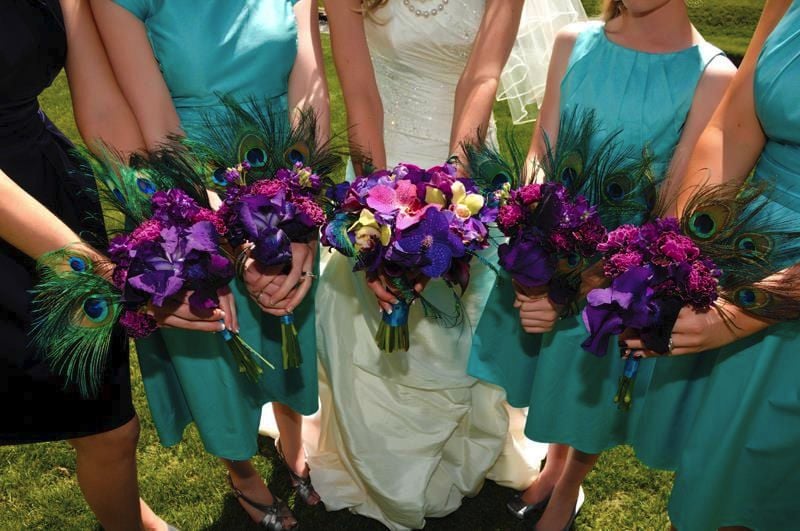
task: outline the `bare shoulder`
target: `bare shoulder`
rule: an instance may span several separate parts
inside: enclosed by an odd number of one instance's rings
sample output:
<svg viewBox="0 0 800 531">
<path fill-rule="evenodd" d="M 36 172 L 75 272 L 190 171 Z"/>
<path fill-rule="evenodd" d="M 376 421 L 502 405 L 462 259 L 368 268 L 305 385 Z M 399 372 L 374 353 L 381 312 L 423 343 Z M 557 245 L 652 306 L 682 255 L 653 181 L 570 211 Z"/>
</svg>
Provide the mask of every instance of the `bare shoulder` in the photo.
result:
<svg viewBox="0 0 800 531">
<path fill-rule="evenodd" d="M 697 98 L 710 97 L 718 100 L 728 87 L 733 79 L 737 71 L 736 67 L 725 55 L 718 55 L 711 60 L 707 66 L 701 78 L 697 88 Z"/>
<path fill-rule="evenodd" d="M 559 30 L 556 35 L 554 45 L 554 52 L 559 49 L 563 50 L 564 49 L 571 50 L 580 34 L 590 28 L 599 26 L 603 24 L 596 21 L 582 21 L 568 24 Z"/>
</svg>

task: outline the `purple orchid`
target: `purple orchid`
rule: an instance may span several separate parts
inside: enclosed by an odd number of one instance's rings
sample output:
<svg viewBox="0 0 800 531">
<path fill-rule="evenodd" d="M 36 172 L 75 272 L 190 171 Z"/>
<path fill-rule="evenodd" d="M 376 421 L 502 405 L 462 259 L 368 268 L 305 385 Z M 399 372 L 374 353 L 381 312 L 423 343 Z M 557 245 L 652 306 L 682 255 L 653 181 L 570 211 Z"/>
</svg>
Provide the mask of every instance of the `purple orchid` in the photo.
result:
<svg viewBox="0 0 800 531">
<path fill-rule="evenodd" d="M 452 259 L 464 256 L 465 250 L 463 242 L 451 231 L 447 216 L 435 209 L 427 209 L 418 224 L 402 232 L 387 253 L 387 260 L 391 260 L 391 249 L 406 256 L 413 255 L 421 255 L 428 263 L 421 268 L 421 272 L 429 278 L 441 277 L 450 267 Z"/>
<path fill-rule="evenodd" d="M 598 356 L 606 355 L 610 336 L 622 333 L 627 328 L 641 329 L 653 325 L 652 305 L 654 292 L 648 283 L 653 273 L 649 267 L 636 267 L 630 269 L 612 281 L 611 287 L 592 290 L 587 297 L 587 304 L 583 312 L 583 321 L 590 334 L 589 338 L 582 343 L 583 348 Z"/>
<path fill-rule="evenodd" d="M 409 181 L 401 180 L 396 183 L 395 187 L 387 185 L 377 185 L 371 189 L 366 199 L 366 204 L 384 219 L 395 218 L 395 227 L 399 230 L 403 230 L 420 222 L 429 209 L 439 209 L 440 205 L 425 204 L 417 197 L 417 187 Z"/>
</svg>

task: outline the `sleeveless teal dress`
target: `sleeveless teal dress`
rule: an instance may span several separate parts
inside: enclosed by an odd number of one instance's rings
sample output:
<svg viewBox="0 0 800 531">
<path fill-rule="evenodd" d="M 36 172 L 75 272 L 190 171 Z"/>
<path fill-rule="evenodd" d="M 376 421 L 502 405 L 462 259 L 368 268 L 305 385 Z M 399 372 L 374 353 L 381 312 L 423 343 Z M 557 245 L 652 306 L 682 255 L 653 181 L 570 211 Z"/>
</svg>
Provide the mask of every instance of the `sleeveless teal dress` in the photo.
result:
<svg viewBox="0 0 800 531">
<path fill-rule="evenodd" d="M 669 508 L 670 519 L 679 530 L 714 529 L 723 526 L 741 526 L 760 531 L 780 531 L 800 528 L 800 356 L 800 322 L 775 324 L 760 333 L 722 348 L 708 380 L 692 431 L 679 464 Z M 768 139 L 755 171 L 756 178 L 764 178 L 776 183 L 769 196 L 773 201 L 765 215 L 774 220 L 794 220 L 794 226 L 800 225 L 800 95 L 797 89 L 800 84 L 800 2 L 796 0 L 765 43 L 756 67 L 754 93 L 757 114 Z M 786 267 L 800 262 L 799 248 Z"/>
<path fill-rule="evenodd" d="M 695 400 L 697 393 L 683 388 L 688 378 L 702 378 L 703 366 L 710 363 L 706 358 L 642 360 L 635 388 L 634 405 L 630 411 L 619 411 L 613 401 L 623 364 L 615 341 L 611 341 L 608 354 L 601 358 L 584 351 L 579 345 L 588 335 L 579 315 L 561 319 L 551 333 L 526 337 L 520 326 L 517 311 L 512 308 L 513 291 L 509 282 L 501 282 L 479 325 L 469 367 L 470 374 L 506 388 L 509 404 L 519 407 L 530 406 L 525 433 L 535 441 L 567 444 L 587 453 L 598 453 L 605 449 L 631 441 L 640 418 L 662 414 L 657 403 L 646 398 L 652 380 L 657 392 L 677 395 L 679 402 Z M 577 37 L 561 87 L 561 113 L 594 111 L 600 127 L 594 141 L 595 146 L 610 134 L 620 130 L 619 141 L 634 154 L 647 148 L 656 160 L 655 172 L 664 172 L 677 144 L 693 100 L 696 87 L 708 64 L 722 52 L 706 42 L 675 53 L 651 54 L 623 47 L 608 40 L 603 24 L 590 24 Z M 668 466 L 675 459 L 663 456 L 665 442 L 646 436 L 638 441 L 643 453 L 653 457 L 653 465 Z M 680 436 L 667 434 L 669 441 Z M 635 224 L 643 220 L 627 220 Z"/>
<path fill-rule="evenodd" d="M 282 367 L 281 336 L 278 319 L 263 313 L 247 296 L 244 286 L 237 282 L 232 287 L 236 300 L 241 336 L 276 366 L 275 370 L 265 369 L 258 382 L 253 382 L 237 368 L 221 335 L 170 329 L 161 330 L 136 344 L 147 398 L 161 442 L 166 446 L 178 444 L 188 423 L 195 422 L 207 451 L 219 457 L 235 460 L 247 460 L 257 452 L 257 434 L 262 405 L 273 401 L 285 404 L 303 414 L 313 413 L 318 407 L 315 329 L 312 292 L 295 313 L 304 360 L 300 368 L 284 371 Z M 236 0 L 214 1 L 172 0 L 115 0 L 145 24 L 149 39 L 185 131 L 191 138 L 193 129 L 200 126 L 203 114 L 215 112 L 219 94 L 228 94 L 241 101 L 269 99 L 272 107 L 287 109 L 288 79 L 295 60 L 297 31 L 293 8 L 294 0 Z"/>
</svg>

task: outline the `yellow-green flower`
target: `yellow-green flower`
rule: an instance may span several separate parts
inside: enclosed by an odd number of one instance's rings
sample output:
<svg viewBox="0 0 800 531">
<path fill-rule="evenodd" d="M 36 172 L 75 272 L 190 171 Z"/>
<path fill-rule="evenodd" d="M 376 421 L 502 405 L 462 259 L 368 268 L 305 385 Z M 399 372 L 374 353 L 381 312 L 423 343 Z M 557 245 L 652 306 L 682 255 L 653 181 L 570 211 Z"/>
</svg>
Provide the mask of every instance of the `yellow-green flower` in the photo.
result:
<svg viewBox="0 0 800 531">
<path fill-rule="evenodd" d="M 383 246 L 388 245 L 391 239 L 391 228 L 387 225 L 383 225 L 379 224 L 373 213 L 368 209 L 364 209 L 360 212 L 359 219 L 347 230 L 354 233 L 356 241 L 355 244 L 358 249 L 365 249 L 373 247 L 373 240 L 379 240 Z"/>
<path fill-rule="evenodd" d="M 464 184 L 460 181 L 456 181 L 451 185 L 452 195 L 452 208 L 458 217 L 465 219 L 478 214 L 485 204 L 485 199 L 482 195 L 474 193 L 467 193 Z"/>
</svg>

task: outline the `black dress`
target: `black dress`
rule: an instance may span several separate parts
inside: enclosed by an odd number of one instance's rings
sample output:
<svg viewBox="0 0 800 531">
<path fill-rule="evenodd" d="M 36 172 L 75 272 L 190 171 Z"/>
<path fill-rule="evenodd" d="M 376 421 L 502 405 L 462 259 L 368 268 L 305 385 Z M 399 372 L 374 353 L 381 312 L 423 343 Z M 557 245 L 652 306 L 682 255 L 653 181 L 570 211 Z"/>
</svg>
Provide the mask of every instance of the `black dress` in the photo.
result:
<svg viewBox="0 0 800 531">
<path fill-rule="evenodd" d="M 1 0 L 0 5 L 0 168 L 25 190 L 53 212 L 77 233 L 83 236 L 104 234 L 103 227 L 97 225 L 99 205 L 93 195 L 84 192 L 94 186 L 94 182 L 71 171 L 76 167 L 70 143 L 40 110 L 37 98 L 63 68 L 66 57 L 66 38 L 59 0 Z M 0 445 L 73 438 L 108 431 L 126 423 L 135 416 L 131 398 L 128 343 L 123 334 L 117 332 L 109 357 L 110 361 L 103 386 L 95 399 L 82 399 L 75 386 L 67 386 L 63 380 L 51 372 L 39 353 L 30 346 L 31 302 L 29 291 L 36 281 L 34 262 L 0 239 Z"/>
</svg>

